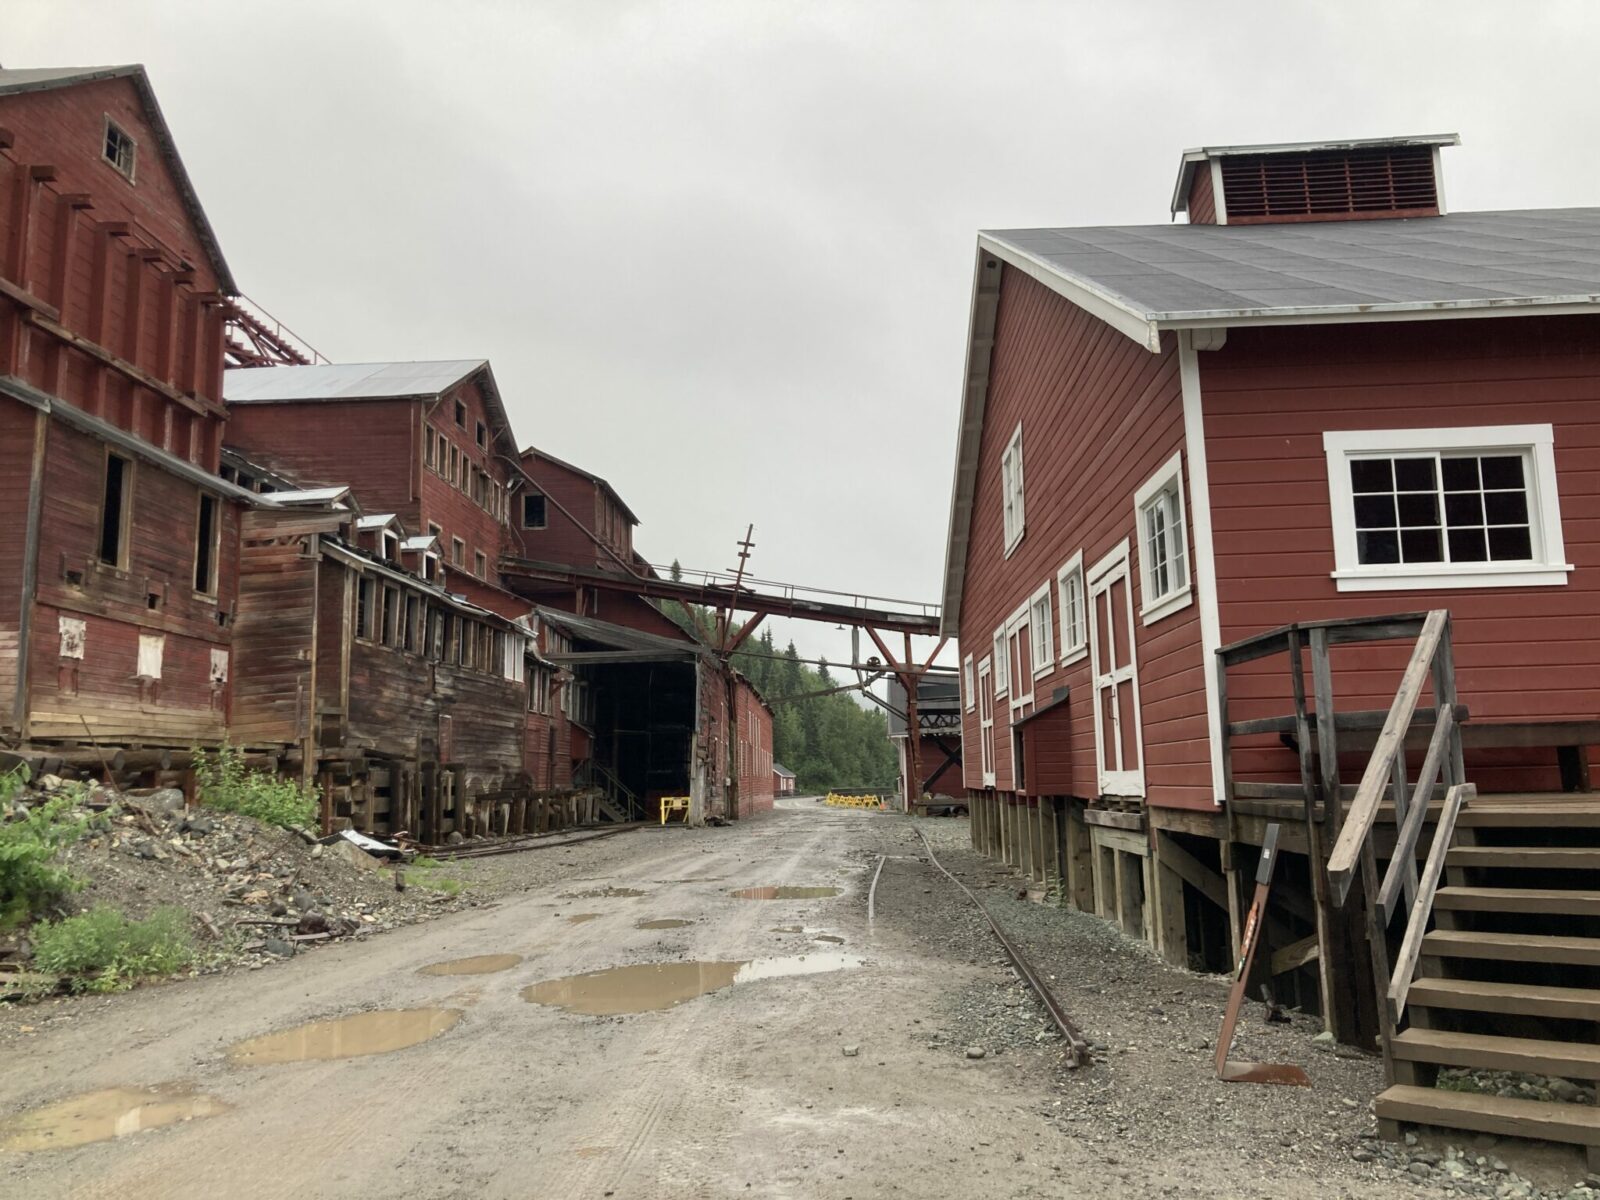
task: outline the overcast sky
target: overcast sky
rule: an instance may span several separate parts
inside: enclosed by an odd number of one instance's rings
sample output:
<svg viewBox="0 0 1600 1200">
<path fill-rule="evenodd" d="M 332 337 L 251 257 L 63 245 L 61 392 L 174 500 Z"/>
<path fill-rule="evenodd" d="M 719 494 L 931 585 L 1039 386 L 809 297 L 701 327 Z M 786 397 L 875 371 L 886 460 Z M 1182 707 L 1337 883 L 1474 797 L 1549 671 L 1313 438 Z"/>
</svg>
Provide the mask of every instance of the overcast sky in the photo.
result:
<svg viewBox="0 0 1600 1200">
<path fill-rule="evenodd" d="M 747 523 L 756 525 L 753 570 L 763 578 L 934 601 L 940 592 L 975 231 L 988 226 L 1164 223 L 1180 150 L 1195 145 L 1459 131 L 1464 145 L 1443 151 L 1448 204 L 1458 210 L 1600 204 L 1595 65 L 1600 53 L 1600 2 L 1356 2 L 901 3 L 559 2 L 2 0 L 0 62 L 9 67 L 144 63 L 241 289 L 335 361 L 489 357 L 520 437 L 607 476 L 643 520 L 637 545 L 652 561 L 727 568 Z M 848 654 L 847 633 L 781 622 L 806 653 Z"/>
</svg>

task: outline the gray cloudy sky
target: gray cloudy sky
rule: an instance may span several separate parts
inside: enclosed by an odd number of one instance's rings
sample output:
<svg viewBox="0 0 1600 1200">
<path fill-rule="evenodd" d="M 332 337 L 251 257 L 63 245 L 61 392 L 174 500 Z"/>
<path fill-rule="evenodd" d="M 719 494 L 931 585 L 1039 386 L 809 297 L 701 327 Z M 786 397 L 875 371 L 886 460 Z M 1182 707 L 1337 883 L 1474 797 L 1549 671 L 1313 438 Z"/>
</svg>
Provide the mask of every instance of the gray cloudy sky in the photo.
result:
<svg viewBox="0 0 1600 1200">
<path fill-rule="evenodd" d="M 489 356 L 521 438 L 608 476 L 643 519 L 638 545 L 654 561 L 724 568 L 747 522 L 756 524 L 755 571 L 763 577 L 935 601 L 939 591 L 975 230 L 985 227 L 1164 222 L 1179 151 L 1190 145 L 1459 130 L 1464 146 L 1444 151 L 1448 200 L 1456 210 L 1600 204 L 1594 65 L 1600 48 L 1600 3 L 1570 2 L 1013 2 L 560 2 L 3 0 L 0 58 L 8 67 L 145 62 L 235 275 L 247 293 L 337 361 Z M 780 624 L 809 653 L 847 654 L 846 633 Z"/>
</svg>

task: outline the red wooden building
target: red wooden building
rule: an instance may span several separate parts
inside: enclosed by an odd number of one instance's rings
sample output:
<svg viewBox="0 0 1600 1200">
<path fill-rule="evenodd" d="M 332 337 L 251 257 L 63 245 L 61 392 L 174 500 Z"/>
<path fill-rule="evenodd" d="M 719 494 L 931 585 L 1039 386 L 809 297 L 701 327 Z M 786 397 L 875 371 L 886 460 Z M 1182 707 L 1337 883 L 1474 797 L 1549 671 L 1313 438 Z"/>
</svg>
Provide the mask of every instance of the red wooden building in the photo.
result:
<svg viewBox="0 0 1600 1200">
<path fill-rule="evenodd" d="M 142 67 L 86 70 L 0 70 L 0 510 L 0 728 L 13 744 L 84 739 L 86 719 L 96 738 L 178 748 L 220 740 L 227 722 L 240 510 L 249 497 L 217 476 L 224 418 L 222 384 L 225 310 L 235 286 Z"/>
<path fill-rule="evenodd" d="M 1447 214 L 1439 165 L 1451 136 L 1203 149 L 1184 155 L 1171 208 L 1182 224 L 998 231 L 979 234 L 944 591 L 944 633 L 960 634 L 965 778 L 980 846 L 1063 883 L 1069 895 L 1182 961 L 1226 967 L 1243 917 L 1240 892 L 1269 819 L 1286 823 L 1278 948 L 1279 986 L 1302 987 L 1344 1037 L 1372 1027 L 1371 977 L 1354 989 L 1342 972 L 1366 973 L 1364 934 L 1337 905 L 1346 832 L 1342 800 L 1369 823 L 1396 744 L 1378 732 L 1417 703 L 1401 679 L 1414 648 L 1435 682 L 1396 769 L 1401 811 L 1436 779 L 1509 795 L 1587 788 L 1600 719 L 1600 208 Z M 1467 834 L 1488 841 L 1547 818 L 1537 797 L 1504 818 L 1509 799 L 1478 807 Z M 1419 1029 L 1385 1030 L 1385 1050 L 1424 1081 L 1439 1059 Z M 1493 910 L 1498 879 L 1455 870 L 1451 904 Z M 1432 911 L 1436 926 L 1465 929 L 1479 958 L 1497 953 L 1482 925 Z M 1559 871 L 1546 900 L 1561 921 L 1580 911 Z M 1573 984 L 1538 940 L 1530 955 L 1551 984 Z M 1573 838 L 1600 821 L 1588 815 L 1548 818 Z M 1448 609 L 1444 634 L 1416 614 Z"/>
</svg>

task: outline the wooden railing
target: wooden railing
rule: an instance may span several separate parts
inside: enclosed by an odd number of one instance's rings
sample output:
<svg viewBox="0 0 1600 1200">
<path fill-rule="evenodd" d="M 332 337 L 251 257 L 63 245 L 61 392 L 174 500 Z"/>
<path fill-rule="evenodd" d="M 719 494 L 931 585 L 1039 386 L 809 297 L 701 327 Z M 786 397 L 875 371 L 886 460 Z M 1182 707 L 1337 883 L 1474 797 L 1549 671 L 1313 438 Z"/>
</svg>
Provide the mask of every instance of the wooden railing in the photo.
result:
<svg viewBox="0 0 1600 1200">
<path fill-rule="evenodd" d="M 1219 649 L 1219 702 L 1222 716 L 1224 780 L 1229 800 L 1303 799 L 1315 896 L 1320 911 L 1345 906 L 1358 870 L 1366 898 L 1366 931 L 1379 998 L 1379 1018 L 1387 1064 L 1389 1042 L 1405 1006 L 1457 813 L 1476 793 L 1464 780 L 1461 725 L 1468 713 L 1457 702 L 1449 613 L 1438 609 L 1427 613 L 1292 624 Z M 1416 640 L 1389 710 L 1335 711 L 1329 649 L 1332 645 L 1410 639 Z M 1229 721 L 1227 668 L 1287 652 L 1294 712 L 1288 716 Z M 1233 738 L 1274 732 L 1292 737 L 1300 765 L 1300 784 L 1253 783 L 1233 780 Z M 1363 742 L 1376 729 L 1371 753 L 1346 813 L 1338 763 L 1340 734 L 1358 734 L 1347 743 Z M 1396 843 L 1383 876 L 1379 877 L 1374 833 L 1385 795 L 1393 798 Z M 1418 877 L 1415 856 L 1432 797 L 1442 779 L 1448 791 L 1424 872 Z M 1425 755 L 1414 788 L 1407 783 L 1407 743 L 1428 730 Z M 1391 972 L 1387 933 L 1403 897 L 1407 917 L 1403 939 Z M 1310 649 L 1314 709 L 1309 705 L 1302 656 Z M 1431 680 L 1434 705 L 1421 706 L 1423 692 Z M 1322 845 L 1333 846 L 1322 871 Z M 1320 822 L 1313 808 L 1317 799 L 1323 804 Z"/>
</svg>

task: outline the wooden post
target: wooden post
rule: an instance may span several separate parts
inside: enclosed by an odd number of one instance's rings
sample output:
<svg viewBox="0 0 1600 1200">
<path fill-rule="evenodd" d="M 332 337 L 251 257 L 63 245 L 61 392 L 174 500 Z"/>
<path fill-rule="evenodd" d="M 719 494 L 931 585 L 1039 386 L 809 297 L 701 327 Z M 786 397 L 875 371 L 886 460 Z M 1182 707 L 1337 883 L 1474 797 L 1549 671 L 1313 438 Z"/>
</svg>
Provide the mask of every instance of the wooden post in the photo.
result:
<svg viewBox="0 0 1600 1200">
<path fill-rule="evenodd" d="M 1095 859 L 1088 827 L 1080 817 L 1077 805 L 1069 800 L 1064 805 L 1063 818 L 1065 826 L 1066 896 L 1070 905 L 1080 911 L 1092 913 L 1096 911 L 1095 898 Z"/>
<path fill-rule="evenodd" d="M 1153 885 L 1151 904 L 1156 946 L 1166 961 L 1180 967 L 1188 966 L 1187 928 L 1183 898 L 1183 880 L 1171 867 L 1160 852 L 1162 840 L 1166 837 L 1161 831 L 1151 829 L 1152 850 L 1148 860 L 1150 878 Z"/>
</svg>

